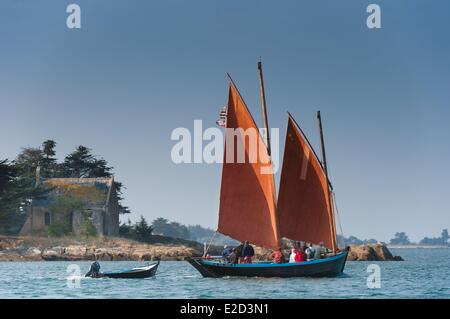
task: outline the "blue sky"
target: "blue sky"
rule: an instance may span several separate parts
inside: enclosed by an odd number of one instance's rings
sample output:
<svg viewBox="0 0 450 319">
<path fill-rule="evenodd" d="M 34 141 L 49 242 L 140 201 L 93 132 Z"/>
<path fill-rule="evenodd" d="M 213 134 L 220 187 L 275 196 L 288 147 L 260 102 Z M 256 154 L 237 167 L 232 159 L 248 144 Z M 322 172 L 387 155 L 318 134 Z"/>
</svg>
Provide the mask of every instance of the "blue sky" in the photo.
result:
<svg viewBox="0 0 450 319">
<path fill-rule="evenodd" d="M 212 1 L 55 1 L 7 0 L 0 3 L 0 158 L 14 158 L 23 146 L 38 146 L 45 138 L 57 140 L 57 156 L 61 158 L 80 144 L 90 147 L 115 167 L 116 178 L 127 186 L 125 203 L 135 212 L 130 218 L 135 219 L 141 214 L 151 219 L 161 216 L 189 224 L 216 225 L 221 167 L 217 165 L 176 165 L 171 162 L 171 131 L 177 127 L 193 128 L 194 119 L 202 119 L 205 126 L 213 126 L 220 108 L 227 100 L 227 72 L 231 73 L 257 121 L 261 121 L 256 63 L 262 55 L 270 126 L 280 128 L 282 145 L 289 109 L 317 149 L 319 143 L 315 114 L 319 108 L 322 112 L 330 167 L 345 235 L 388 240 L 397 231 L 406 231 L 414 241 L 428 235 L 438 236 L 442 228 L 450 227 L 449 188 L 450 172 L 449 121 L 450 115 L 450 26 L 448 1 L 433 1 L 433 6 L 424 1 Z M 82 11 L 82 29 L 70 31 L 66 26 L 66 6 L 73 2 L 79 4 Z M 367 4 L 378 3 L 382 11 L 382 29 L 370 31 L 365 25 Z"/>
</svg>

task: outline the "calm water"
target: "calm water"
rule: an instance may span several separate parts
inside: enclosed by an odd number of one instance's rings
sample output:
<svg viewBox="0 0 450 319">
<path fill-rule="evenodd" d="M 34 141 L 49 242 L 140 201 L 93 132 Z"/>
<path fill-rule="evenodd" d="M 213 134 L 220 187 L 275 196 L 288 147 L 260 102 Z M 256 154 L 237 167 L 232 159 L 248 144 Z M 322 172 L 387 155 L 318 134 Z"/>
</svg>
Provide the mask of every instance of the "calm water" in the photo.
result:
<svg viewBox="0 0 450 319">
<path fill-rule="evenodd" d="M 347 262 L 344 275 L 337 278 L 297 278 L 287 279 L 275 278 L 271 279 L 257 278 L 226 278 L 220 279 L 202 278 L 199 273 L 186 262 L 162 262 L 156 277 L 145 279 L 99 279 L 81 278 L 80 288 L 67 288 L 67 267 L 74 262 L 0 262 L 0 298 L 344 298 L 348 297 L 359 298 L 450 298 L 450 249 L 397 249 L 392 252 L 401 256 L 407 261 L 401 262 L 376 262 L 381 268 L 381 289 L 368 289 L 366 284 L 367 278 L 367 266 L 374 262 Z M 140 264 L 135 262 L 101 262 L 103 271 L 134 267 Z M 76 262 L 84 273 L 88 269 L 91 262 Z"/>
</svg>

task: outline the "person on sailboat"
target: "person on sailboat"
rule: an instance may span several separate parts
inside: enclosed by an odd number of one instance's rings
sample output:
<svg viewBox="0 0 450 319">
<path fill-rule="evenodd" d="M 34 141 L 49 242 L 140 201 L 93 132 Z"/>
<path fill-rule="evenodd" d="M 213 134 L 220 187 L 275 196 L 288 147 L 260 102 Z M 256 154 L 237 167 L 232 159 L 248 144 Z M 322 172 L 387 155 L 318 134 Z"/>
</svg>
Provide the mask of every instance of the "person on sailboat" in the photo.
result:
<svg viewBox="0 0 450 319">
<path fill-rule="evenodd" d="M 289 263 L 292 263 L 296 262 L 296 256 L 298 252 L 298 249 L 296 248 L 292 248 L 291 251 L 291 253 L 289 257 Z"/>
<path fill-rule="evenodd" d="M 243 240 L 240 245 L 236 247 L 236 252 L 238 263 L 243 263 L 243 250 L 245 243 Z"/>
<path fill-rule="evenodd" d="M 299 250 L 295 258 L 296 262 L 302 262 L 307 260 L 306 254 L 305 254 L 304 250 Z"/>
<path fill-rule="evenodd" d="M 305 242 L 301 241 L 297 241 L 296 244 L 295 248 L 296 248 L 301 251 L 304 251 L 305 249 Z"/>
<path fill-rule="evenodd" d="M 285 258 L 282 252 L 281 246 L 280 248 L 279 246 L 278 249 L 272 253 L 273 264 L 274 263 L 283 263 L 285 262 Z"/>
<path fill-rule="evenodd" d="M 319 259 L 326 258 L 327 256 L 327 250 L 324 246 L 323 242 L 320 242 L 318 247 L 316 249 L 314 257 L 315 259 Z"/>
<path fill-rule="evenodd" d="M 227 259 L 228 262 L 232 264 L 237 264 L 238 262 L 237 252 L 237 248 L 233 248 Z"/>
<path fill-rule="evenodd" d="M 304 242 L 298 242 L 298 246 L 296 247 L 299 252 L 304 253 L 305 253 L 306 247 Z"/>
<path fill-rule="evenodd" d="M 222 252 L 222 258 L 225 260 L 227 260 L 232 251 L 232 248 L 227 246 L 228 245 L 224 245 L 224 248 Z"/>
<path fill-rule="evenodd" d="M 306 258 L 306 260 L 310 260 L 314 259 L 315 254 L 315 250 L 312 244 L 311 243 L 307 243 L 307 246 L 305 250 Z"/>
<path fill-rule="evenodd" d="M 293 248 L 291 251 L 290 257 L 289 258 L 289 262 L 301 262 L 306 261 L 306 255 L 301 249 Z"/>
<path fill-rule="evenodd" d="M 250 264 L 248 263 L 252 263 L 252 258 L 255 254 L 254 249 L 250 244 L 248 241 L 245 241 L 242 251 L 242 255 L 244 259 L 243 258 L 243 263 Z"/>
</svg>

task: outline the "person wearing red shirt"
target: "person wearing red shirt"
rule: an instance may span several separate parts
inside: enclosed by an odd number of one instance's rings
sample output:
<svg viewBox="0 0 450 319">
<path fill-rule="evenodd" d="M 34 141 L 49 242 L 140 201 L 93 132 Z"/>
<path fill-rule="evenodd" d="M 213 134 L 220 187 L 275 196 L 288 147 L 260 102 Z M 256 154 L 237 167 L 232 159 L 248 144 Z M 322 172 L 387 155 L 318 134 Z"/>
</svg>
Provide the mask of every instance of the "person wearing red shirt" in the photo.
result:
<svg viewBox="0 0 450 319">
<path fill-rule="evenodd" d="M 277 250 L 272 253 L 272 258 L 274 263 L 284 263 L 285 261 L 284 256 L 281 250 L 281 248 L 280 246 Z"/>
<path fill-rule="evenodd" d="M 306 261 L 306 254 L 301 250 L 296 250 L 295 256 L 294 258 L 295 262 L 301 262 Z"/>
</svg>

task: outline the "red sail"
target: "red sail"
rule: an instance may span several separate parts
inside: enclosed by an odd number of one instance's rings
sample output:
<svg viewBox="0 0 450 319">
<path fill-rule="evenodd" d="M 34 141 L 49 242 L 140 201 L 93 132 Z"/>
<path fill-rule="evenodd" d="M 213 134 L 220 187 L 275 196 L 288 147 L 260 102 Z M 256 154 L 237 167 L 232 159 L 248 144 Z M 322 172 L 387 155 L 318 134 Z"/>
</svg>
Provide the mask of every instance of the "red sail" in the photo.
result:
<svg viewBox="0 0 450 319">
<path fill-rule="evenodd" d="M 234 84 L 230 83 L 227 113 L 227 137 L 225 143 L 225 152 L 221 185 L 218 232 L 242 241 L 247 240 L 254 244 L 269 248 L 276 248 L 280 245 L 276 215 L 275 190 L 272 172 L 268 174 L 262 174 L 262 169 L 271 168 L 271 163 L 267 163 L 268 154 L 257 127 L 246 105 Z M 234 143 L 229 143 L 230 128 L 239 128 L 245 131 L 249 129 L 255 130 L 258 150 L 258 160 L 251 162 L 250 160 L 253 155 L 249 152 L 251 143 L 244 135 L 237 135 L 234 139 Z M 245 150 L 245 161 L 238 162 L 237 155 L 239 143 L 243 143 Z M 230 154 L 234 154 L 234 162 L 227 160 Z"/>
<path fill-rule="evenodd" d="M 289 116 L 285 147 L 278 200 L 278 209 L 279 217 L 280 235 L 290 239 L 315 243 L 323 242 L 326 247 L 330 248 L 334 248 L 335 237 L 333 229 L 334 227 L 333 212 L 329 211 L 327 181 L 323 169 L 314 152 L 292 118 Z"/>
</svg>

